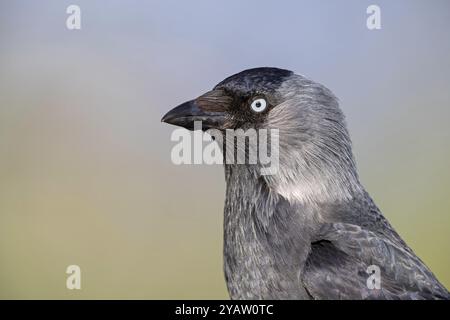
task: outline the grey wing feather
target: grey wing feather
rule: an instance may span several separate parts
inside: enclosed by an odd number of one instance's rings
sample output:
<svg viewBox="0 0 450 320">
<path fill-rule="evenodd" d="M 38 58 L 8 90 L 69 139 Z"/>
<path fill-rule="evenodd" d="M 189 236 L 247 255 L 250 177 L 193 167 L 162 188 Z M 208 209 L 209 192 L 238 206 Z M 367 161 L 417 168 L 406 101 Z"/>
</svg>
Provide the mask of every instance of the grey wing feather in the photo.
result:
<svg viewBox="0 0 450 320">
<path fill-rule="evenodd" d="M 359 226 L 347 223 L 327 223 L 322 226 L 313 244 L 303 272 L 303 282 L 311 297 L 319 299 L 449 299 L 450 295 L 418 257 L 402 241 L 395 238 L 389 238 L 377 233 L 364 229 Z M 367 270 L 370 265 L 375 265 L 380 268 L 381 284 L 381 289 L 369 289 L 367 282 L 369 275 Z"/>
</svg>

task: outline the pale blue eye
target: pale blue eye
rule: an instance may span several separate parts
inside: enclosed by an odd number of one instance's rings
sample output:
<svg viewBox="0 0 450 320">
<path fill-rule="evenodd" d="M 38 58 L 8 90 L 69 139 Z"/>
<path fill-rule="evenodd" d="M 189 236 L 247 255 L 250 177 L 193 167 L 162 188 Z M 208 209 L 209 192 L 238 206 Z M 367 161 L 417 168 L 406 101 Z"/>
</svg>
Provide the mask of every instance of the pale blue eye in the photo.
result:
<svg viewBox="0 0 450 320">
<path fill-rule="evenodd" d="M 251 107 L 254 112 L 261 112 L 265 110 L 267 106 L 267 104 L 266 100 L 262 98 L 258 98 L 252 102 Z"/>
</svg>

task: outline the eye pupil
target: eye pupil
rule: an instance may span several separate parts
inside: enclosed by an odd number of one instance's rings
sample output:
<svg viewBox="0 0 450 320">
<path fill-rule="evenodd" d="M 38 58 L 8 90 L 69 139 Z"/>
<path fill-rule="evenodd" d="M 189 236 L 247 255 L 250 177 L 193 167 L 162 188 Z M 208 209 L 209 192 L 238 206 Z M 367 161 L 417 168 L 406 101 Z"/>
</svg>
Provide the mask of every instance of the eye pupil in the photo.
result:
<svg viewBox="0 0 450 320">
<path fill-rule="evenodd" d="M 261 107 L 261 102 L 257 101 L 259 102 L 256 102 L 256 107 L 259 108 Z"/>
</svg>

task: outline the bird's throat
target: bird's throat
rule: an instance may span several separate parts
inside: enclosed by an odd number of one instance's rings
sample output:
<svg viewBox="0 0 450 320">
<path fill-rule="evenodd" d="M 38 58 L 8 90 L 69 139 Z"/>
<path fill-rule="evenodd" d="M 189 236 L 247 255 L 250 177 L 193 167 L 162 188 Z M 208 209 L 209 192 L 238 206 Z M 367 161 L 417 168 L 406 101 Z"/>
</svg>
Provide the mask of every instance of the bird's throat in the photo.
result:
<svg viewBox="0 0 450 320">
<path fill-rule="evenodd" d="M 227 184 L 224 214 L 224 269 L 228 288 L 231 298 L 236 299 L 303 299 L 308 298 L 307 292 L 301 289 L 301 268 L 309 252 L 310 246 L 311 229 L 312 224 L 301 219 L 309 219 L 310 214 L 295 214 L 291 203 L 271 192 L 263 180 L 255 177 L 251 170 L 244 166 L 230 166 L 225 168 Z M 300 206 L 297 210 L 309 210 Z"/>
</svg>

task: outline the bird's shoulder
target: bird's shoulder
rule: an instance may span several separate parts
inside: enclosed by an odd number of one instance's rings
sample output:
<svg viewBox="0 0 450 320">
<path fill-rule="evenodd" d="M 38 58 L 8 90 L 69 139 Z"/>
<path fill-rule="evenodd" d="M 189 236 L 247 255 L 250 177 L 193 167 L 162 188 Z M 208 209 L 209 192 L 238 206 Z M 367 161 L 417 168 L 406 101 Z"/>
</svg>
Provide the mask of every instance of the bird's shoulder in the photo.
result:
<svg viewBox="0 0 450 320">
<path fill-rule="evenodd" d="M 311 247 L 302 272 L 302 278 L 303 284 L 313 298 L 350 299 L 416 299 L 449 298 L 449 293 L 439 282 L 425 264 L 414 253 L 401 238 L 383 215 L 370 196 L 366 193 L 347 202 L 322 205 L 318 210 L 322 219 L 317 225 L 311 239 Z M 381 289 L 369 289 L 368 280 L 373 267 L 379 268 L 381 279 Z"/>
<path fill-rule="evenodd" d="M 379 237 L 388 239 L 393 243 L 403 248 L 407 251 L 412 253 L 412 251 L 384 216 L 380 210 L 367 192 L 363 191 L 361 195 L 355 197 L 347 201 L 338 203 L 324 204 L 320 209 L 321 214 L 325 225 L 332 223 L 352 225 L 358 226 L 363 230 L 369 231 L 374 235 Z"/>
<path fill-rule="evenodd" d="M 413 299 L 448 298 L 448 292 L 438 281 L 432 273 L 404 242 L 383 216 L 370 197 L 366 196 L 364 198 L 344 206 L 334 206 L 335 211 L 326 215 L 331 220 L 320 224 L 312 240 L 310 253 L 307 259 L 303 273 L 303 283 L 313 297 L 319 298 L 352 299 Z M 367 283 L 373 266 L 380 269 L 381 289 L 370 289 Z M 332 206 L 326 210 L 333 210 Z"/>
</svg>

